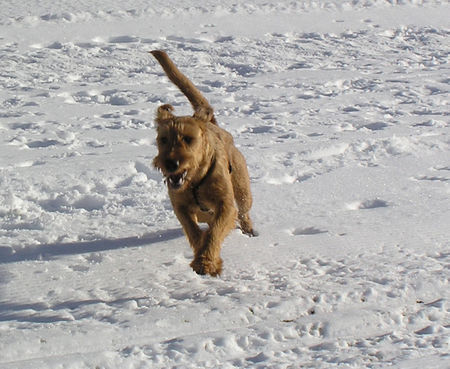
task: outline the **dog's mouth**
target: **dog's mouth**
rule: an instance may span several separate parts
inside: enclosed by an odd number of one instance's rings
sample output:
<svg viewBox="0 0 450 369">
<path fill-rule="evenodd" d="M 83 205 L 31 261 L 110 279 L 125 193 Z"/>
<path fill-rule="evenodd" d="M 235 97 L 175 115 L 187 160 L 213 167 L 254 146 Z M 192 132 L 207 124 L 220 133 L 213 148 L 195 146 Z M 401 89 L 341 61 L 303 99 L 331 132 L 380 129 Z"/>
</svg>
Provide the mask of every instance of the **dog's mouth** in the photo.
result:
<svg viewBox="0 0 450 369">
<path fill-rule="evenodd" d="M 174 174 L 167 176 L 167 182 L 169 186 L 173 189 L 177 189 L 181 188 L 184 184 L 186 179 L 187 173 L 186 169 L 185 171 L 181 172 L 183 173 Z"/>
</svg>

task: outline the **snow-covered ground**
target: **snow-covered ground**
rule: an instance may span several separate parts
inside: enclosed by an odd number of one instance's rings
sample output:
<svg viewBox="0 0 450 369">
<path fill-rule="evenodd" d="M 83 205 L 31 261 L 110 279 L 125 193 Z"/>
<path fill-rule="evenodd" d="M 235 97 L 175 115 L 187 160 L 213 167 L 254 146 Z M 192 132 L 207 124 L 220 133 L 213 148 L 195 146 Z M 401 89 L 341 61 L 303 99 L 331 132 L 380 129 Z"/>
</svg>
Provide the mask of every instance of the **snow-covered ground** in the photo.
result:
<svg viewBox="0 0 450 369">
<path fill-rule="evenodd" d="M 447 1 L 252 0 L 196 1 L 0 0 L 0 368 L 349 368 L 448 369 L 450 360 L 450 242 L 450 122 L 449 95 L 450 7 Z M 223 245 L 224 272 L 220 279 L 196 275 L 189 267 L 192 253 L 171 208 L 163 180 L 150 164 L 156 152 L 153 117 L 158 104 L 172 103 L 178 114 L 191 114 L 188 102 L 169 81 L 147 51 L 164 48 L 182 70 L 197 84 L 216 110 L 219 123 L 233 134 L 248 162 L 254 196 L 253 219 L 260 237 L 248 238 L 235 230 Z"/>
</svg>

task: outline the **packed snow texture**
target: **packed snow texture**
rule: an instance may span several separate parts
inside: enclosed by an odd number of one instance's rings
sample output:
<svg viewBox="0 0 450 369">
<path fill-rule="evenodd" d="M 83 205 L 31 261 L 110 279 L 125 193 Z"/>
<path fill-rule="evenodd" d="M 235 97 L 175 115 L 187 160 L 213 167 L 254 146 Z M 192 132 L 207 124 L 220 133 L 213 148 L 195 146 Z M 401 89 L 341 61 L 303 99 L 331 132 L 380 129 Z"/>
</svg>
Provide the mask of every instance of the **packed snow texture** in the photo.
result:
<svg viewBox="0 0 450 369">
<path fill-rule="evenodd" d="M 0 368 L 347 368 L 449 369 L 450 162 L 449 99 L 450 6 L 447 1 L 419 0 L 201 1 L 174 1 L 27 0 L 19 2 L 0 0 Z M 197 275 L 188 267 L 193 255 L 171 208 L 163 178 L 150 164 L 156 152 L 153 117 L 158 104 L 173 103 L 176 114 L 192 114 L 186 98 L 170 83 L 148 51 L 163 48 L 214 105 L 219 124 L 232 133 L 249 166 L 254 200 L 252 215 L 259 237 L 249 238 L 234 230 L 223 244 L 224 273 L 219 279 Z"/>
</svg>

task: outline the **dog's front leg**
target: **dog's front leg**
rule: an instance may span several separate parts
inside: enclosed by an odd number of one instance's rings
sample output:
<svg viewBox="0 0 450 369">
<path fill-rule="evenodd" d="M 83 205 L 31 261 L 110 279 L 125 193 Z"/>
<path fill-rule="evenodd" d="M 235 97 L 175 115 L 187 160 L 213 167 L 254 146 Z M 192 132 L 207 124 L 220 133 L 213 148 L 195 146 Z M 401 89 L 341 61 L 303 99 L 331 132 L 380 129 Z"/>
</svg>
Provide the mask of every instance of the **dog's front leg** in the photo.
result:
<svg viewBox="0 0 450 369">
<path fill-rule="evenodd" d="M 218 203 L 214 212 L 215 215 L 213 219 L 209 224 L 209 229 L 203 234 L 202 246 L 199 250 L 195 250 L 195 255 L 191 267 L 199 274 L 209 274 L 212 276 L 220 275 L 222 268 L 222 261 L 220 254 L 221 246 L 225 238 L 232 229 L 234 229 L 237 215 L 237 211 L 232 201 L 226 201 Z"/>
<path fill-rule="evenodd" d="M 190 244 L 195 254 L 202 248 L 202 243 L 203 235 L 204 231 L 201 230 L 196 221 L 196 216 L 185 207 L 180 207 L 174 209 L 176 215 L 181 224 Z"/>
</svg>

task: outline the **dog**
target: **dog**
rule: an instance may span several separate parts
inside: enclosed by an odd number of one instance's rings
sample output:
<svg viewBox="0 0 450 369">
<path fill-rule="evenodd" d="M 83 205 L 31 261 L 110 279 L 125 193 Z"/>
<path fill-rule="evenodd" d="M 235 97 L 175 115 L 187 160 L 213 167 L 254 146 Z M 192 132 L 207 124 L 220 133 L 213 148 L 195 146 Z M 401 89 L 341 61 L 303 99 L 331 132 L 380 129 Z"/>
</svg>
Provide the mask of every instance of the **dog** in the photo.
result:
<svg viewBox="0 0 450 369">
<path fill-rule="evenodd" d="M 174 116 L 172 105 L 164 104 L 157 109 L 156 120 L 158 153 L 153 162 L 154 167 L 162 172 L 168 187 L 168 193 L 175 213 L 194 252 L 194 259 L 190 265 L 197 274 L 217 276 L 222 272 L 221 246 L 225 238 L 236 226 L 237 220 L 242 232 L 250 236 L 256 236 L 249 213 L 252 203 L 249 175 L 245 159 L 241 153 L 235 146 L 231 134 L 218 126 L 211 105 L 195 86 L 175 65 L 165 51 L 155 50 L 150 52 L 160 64 L 168 77 L 190 101 L 194 111 L 193 116 Z M 198 223 L 208 223 L 207 229 L 201 229 Z"/>
</svg>

